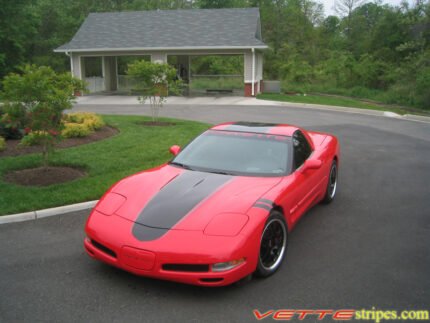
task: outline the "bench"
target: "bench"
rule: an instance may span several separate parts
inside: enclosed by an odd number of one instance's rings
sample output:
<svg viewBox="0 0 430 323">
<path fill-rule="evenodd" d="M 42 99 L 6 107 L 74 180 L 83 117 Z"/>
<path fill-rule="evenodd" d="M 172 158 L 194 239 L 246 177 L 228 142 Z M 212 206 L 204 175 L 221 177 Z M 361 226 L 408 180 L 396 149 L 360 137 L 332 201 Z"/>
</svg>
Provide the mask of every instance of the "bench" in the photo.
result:
<svg viewBox="0 0 430 323">
<path fill-rule="evenodd" d="M 206 92 L 209 93 L 233 93 L 233 90 L 231 89 L 206 89 Z"/>
</svg>

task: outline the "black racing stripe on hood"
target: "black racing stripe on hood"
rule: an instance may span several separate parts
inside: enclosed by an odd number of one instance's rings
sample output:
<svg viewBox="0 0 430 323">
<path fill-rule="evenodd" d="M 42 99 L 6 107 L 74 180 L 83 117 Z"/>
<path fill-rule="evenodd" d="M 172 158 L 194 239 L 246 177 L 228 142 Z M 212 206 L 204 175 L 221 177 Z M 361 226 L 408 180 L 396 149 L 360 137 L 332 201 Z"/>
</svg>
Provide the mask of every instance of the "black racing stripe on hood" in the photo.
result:
<svg viewBox="0 0 430 323">
<path fill-rule="evenodd" d="M 172 228 L 192 210 L 198 204 L 216 191 L 227 182 L 233 178 L 233 176 L 224 175 L 194 171 L 185 171 L 162 188 L 146 205 L 140 213 L 135 222 L 132 229 L 133 236 L 142 241 L 147 241 L 154 240 L 165 234 L 168 230 Z"/>
<path fill-rule="evenodd" d="M 140 223 L 135 223 L 133 226 L 133 230 L 132 230 L 134 237 L 141 241 L 149 241 L 154 240 L 160 237 L 165 234 L 168 230 L 169 229 L 166 229 L 154 228 L 139 224 Z"/>
<path fill-rule="evenodd" d="M 223 130 L 231 131 L 244 132 L 266 133 L 270 132 L 272 128 L 277 126 L 277 124 L 268 123 L 246 122 L 236 122 L 236 123 L 226 126 Z"/>
</svg>

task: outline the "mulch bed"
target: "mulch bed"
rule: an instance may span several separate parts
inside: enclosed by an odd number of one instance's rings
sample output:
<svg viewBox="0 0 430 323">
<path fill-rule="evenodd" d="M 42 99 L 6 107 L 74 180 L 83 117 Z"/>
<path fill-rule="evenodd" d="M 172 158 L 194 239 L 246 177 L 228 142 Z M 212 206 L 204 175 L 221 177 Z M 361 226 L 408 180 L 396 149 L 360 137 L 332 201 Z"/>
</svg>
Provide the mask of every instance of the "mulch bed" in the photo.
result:
<svg viewBox="0 0 430 323">
<path fill-rule="evenodd" d="M 176 125 L 176 124 L 172 122 L 154 121 L 138 121 L 140 122 L 136 122 L 136 124 L 146 126 L 172 126 Z"/>
<path fill-rule="evenodd" d="M 10 183 L 26 186 L 49 186 L 49 185 L 62 183 L 74 180 L 82 177 L 87 174 L 83 171 L 75 168 L 67 167 L 39 167 L 37 168 L 27 169 L 9 172 L 4 176 L 4 180 Z"/>
<path fill-rule="evenodd" d="M 67 148 L 81 145 L 105 139 L 115 135 L 119 132 L 118 129 L 106 126 L 86 137 L 80 138 L 73 138 L 65 139 L 60 142 L 56 145 L 56 148 Z M 19 146 L 20 140 L 6 140 L 6 149 L 0 153 L 0 157 L 26 155 L 24 154 L 38 153 L 42 152 L 42 146 Z"/>
</svg>

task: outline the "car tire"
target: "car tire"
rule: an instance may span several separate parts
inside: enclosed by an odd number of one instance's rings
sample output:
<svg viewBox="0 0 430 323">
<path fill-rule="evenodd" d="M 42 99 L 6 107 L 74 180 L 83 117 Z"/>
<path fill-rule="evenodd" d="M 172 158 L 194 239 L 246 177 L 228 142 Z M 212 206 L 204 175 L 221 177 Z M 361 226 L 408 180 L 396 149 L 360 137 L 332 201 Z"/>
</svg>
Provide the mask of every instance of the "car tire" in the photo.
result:
<svg viewBox="0 0 430 323">
<path fill-rule="evenodd" d="M 286 223 L 283 214 L 278 211 L 272 211 L 266 222 L 260 238 L 260 247 L 257 268 L 254 274 L 258 277 L 267 277 L 275 273 L 280 267 L 285 257 L 288 243 L 288 232 Z"/>
<path fill-rule="evenodd" d="M 332 202 L 335 196 L 337 188 L 338 172 L 337 161 L 335 160 L 334 159 L 331 165 L 329 173 L 327 186 L 326 190 L 325 195 L 322 201 L 323 204 L 328 204 Z"/>
</svg>

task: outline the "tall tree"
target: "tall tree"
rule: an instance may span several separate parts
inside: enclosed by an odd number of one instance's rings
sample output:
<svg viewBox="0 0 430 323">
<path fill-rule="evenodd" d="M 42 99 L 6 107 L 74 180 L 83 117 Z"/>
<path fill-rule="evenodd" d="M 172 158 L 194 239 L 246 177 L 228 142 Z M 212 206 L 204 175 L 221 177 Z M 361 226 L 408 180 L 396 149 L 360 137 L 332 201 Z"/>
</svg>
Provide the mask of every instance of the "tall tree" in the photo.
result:
<svg viewBox="0 0 430 323">
<path fill-rule="evenodd" d="M 342 17 L 350 17 L 353 11 L 353 10 L 362 5 L 365 1 L 366 0 L 336 0 L 335 3 L 334 8 L 336 12 L 337 13 Z"/>
<path fill-rule="evenodd" d="M 367 0 L 335 0 L 335 3 L 334 8 L 337 14 L 345 18 L 346 28 L 345 27 L 345 32 L 346 34 L 350 34 L 351 30 L 351 17 L 354 10 L 355 9 L 364 3 Z"/>
<path fill-rule="evenodd" d="M 197 0 L 197 5 L 201 8 L 234 8 L 247 6 L 248 4 L 246 0 Z"/>
<path fill-rule="evenodd" d="M 10 72 L 15 70 L 16 66 L 20 65 L 27 59 L 28 59 L 31 53 L 28 49 L 29 42 L 34 35 L 37 33 L 38 21 L 34 15 L 32 1 L 30 0 L 15 0 L 13 1 L 2 1 L 0 8 L 0 79 Z"/>
</svg>

